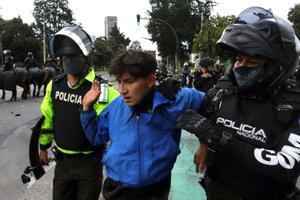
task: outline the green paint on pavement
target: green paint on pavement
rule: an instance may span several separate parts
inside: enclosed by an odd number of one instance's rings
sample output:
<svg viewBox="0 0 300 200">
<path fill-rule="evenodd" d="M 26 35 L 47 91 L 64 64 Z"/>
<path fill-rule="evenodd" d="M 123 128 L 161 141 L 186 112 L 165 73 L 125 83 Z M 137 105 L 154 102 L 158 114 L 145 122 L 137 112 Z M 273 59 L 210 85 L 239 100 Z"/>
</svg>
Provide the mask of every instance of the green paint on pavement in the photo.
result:
<svg viewBox="0 0 300 200">
<path fill-rule="evenodd" d="M 206 200 L 205 192 L 198 182 L 199 178 L 201 175 L 196 173 L 195 166 L 193 162 L 194 154 L 196 152 L 199 142 L 197 138 L 183 129 L 180 146 L 181 150 L 181 154 L 178 156 L 172 172 L 172 176 L 171 189 L 169 197 L 170 200 Z"/>
</svg>

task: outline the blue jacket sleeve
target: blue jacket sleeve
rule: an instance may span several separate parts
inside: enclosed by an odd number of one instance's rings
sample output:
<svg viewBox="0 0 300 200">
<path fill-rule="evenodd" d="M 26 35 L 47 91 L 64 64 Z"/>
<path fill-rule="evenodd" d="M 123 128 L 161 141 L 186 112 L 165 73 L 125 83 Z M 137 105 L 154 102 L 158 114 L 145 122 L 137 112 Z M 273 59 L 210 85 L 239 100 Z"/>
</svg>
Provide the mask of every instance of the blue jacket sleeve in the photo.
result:
<svg viewBox="0 0 300 200">
<path fill-rule="evenodd" d="M 105 118 L 105 116 L 101 113 L 98 118 L 94 109 L 90 109 L 87 111 L 80 111 L 80 117 L 83 130 L 87 138 L 90 142 L 92 144 L 96 146 L 105 144 L 109 139 L 109 134 L 108 127 L 104 124 L 107 124 Z"/>
</svg>

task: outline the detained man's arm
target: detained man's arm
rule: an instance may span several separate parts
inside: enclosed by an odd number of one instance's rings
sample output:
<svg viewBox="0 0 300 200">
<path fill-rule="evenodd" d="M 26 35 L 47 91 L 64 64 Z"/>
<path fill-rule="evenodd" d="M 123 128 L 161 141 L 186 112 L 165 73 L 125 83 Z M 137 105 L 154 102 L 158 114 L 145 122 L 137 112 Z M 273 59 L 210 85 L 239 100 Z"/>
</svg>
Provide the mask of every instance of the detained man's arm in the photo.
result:
<svg viewBox="0 0 300 200">
<path fill-rule="evenodd" d="M 105 144 L 108 140 L 108 128 L 103 128 L 102 124 L 103 124 L 105 120 L 104 119 L 101 113 L 99 117 L 97 117 L 96 112 L 93 108 L 93 104 L 97 101 L 101 92 L 99 82 L 95 80 L 92 85 L 91 88 L 86 94 L 83 99 L 83 102 L 82 109 L 80 112 L 80 117 L 82 126 L 85 134 L 90 143 L 94 145 L 100 145 Z"/>
</svg>

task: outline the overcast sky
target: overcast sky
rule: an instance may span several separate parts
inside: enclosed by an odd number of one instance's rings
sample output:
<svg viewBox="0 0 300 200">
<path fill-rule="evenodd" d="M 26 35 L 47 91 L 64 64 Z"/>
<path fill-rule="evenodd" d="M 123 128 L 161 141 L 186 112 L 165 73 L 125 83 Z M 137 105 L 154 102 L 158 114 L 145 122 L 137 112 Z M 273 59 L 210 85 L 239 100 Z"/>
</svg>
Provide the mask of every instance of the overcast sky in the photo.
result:
<svg viewBox="0 0 300 200">
<path fill-rule="evenodd" d="M 141 17 L 146 16 L 146 11 L 150 9 L 150 5 L 148 0 L 73 0 L 69 0 L 69 5 L 74 14 L 76 21 L 82 24 L 83 28 L 92 35 L 97 37 L 104 36 L 104 18 L 107 16 L 118 16 L 118 25 L 123 33 L 132 40 L 137 40 L 141 42 L 144 49 L 150 49 L 154 50 L 156 46 L 144 38 L 150 38 L 145 27 L 146 21 L 142 20 L 139 27 L 136 22 L 136 14 L 141 14 Z M 283 1 L 275 0 L 215 0 L 218 4 L 214 9 L 213 14 L 218 14 L 222 16 L 231 15 L 238 15 L 241 11 L 250 6 L 261 6 L 272 10 L 274 14 L 286 19 L 290 8 L 294 7 L 295 3 L 300 3 L 300 0 L 287 0 Z M 33 9 L 33 0 L 0 0 L 0 15 L 5 19 L 11 19 L 14 17 L 20 16 L 25 23 L 31 23 L 35 20 L 32 15 Z"/>
</svg>

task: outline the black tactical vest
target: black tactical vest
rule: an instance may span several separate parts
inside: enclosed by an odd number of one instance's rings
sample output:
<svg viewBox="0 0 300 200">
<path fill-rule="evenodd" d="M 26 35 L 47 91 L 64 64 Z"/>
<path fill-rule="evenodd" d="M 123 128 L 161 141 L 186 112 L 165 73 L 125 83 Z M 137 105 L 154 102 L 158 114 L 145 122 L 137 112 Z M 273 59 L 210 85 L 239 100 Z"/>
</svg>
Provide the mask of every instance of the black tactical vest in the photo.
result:
<svg viewBox="0 0 300 200">
<path fill-rule="evenodd" d="M 53 116 L 54 130 L 54 137 L 56 144 L 60 147 L 64 149 L 78 151 L 84 151 L 95 150 L 95 147 L 91 145 L 85 136 L 81 125 L 79 109 L 81 105 L 84 96 L 91 86 L 91 82 L 85 81 L 78 89 L 72 89 L 68 87 L 67 81 L 67 77 L 65 74 L 64 76 L 54 81 L 52 90 L 51 97 L 53 101 L 53 108 L 54 112 Z"/>
<path fill-rule="evenodd" d="M 280 90 L 278 94 L 266 101 L 248 98 L 240 98 L 236 90 L 230 87 L 230 83 L 225 81 L 224 83 L 225 87 L 216 89 L 218 90 L 223 89 L 223 94 L 216 107 L 213 117 L 216 121 L 216 126 L 218 131 L 223 132 L 225 131 L 231 133 L 233 137 L 241 141 L 254 146 L 258 148 L 275 149 L 279 148 L 281 141 L 280 141 L 282 134 L 289 125 L 297 123 L 293 112 L 296 112 L 299 106 L 289 100 L 293 99 L 297 101 L 290 92 L 287 92 L 283 89 Z M 235 192 L 247 195 L 253 195 L 257 193 L 258 196 L 264 194 L 258 194 L 262 187 L 265 188 L 266 195 L 272 194 L 277 186 L 275 182 L 268 178 L 262 178 L 261 174 L 256 173 L 243 167 L 234 160 L 230 160 L 231 155 L 220 152 L 215 157 L 213 166 L 208 171 L 209 176 L 226 186 Z M 282 113 L 278 112 L 277 106 L 290 104 L 296 109 L 290 113 Z M 248 187 L 255 185 L 257 186 L 254 188 Z M 258 191 L 255 190 L 257 187 Z"/>
</svg>

